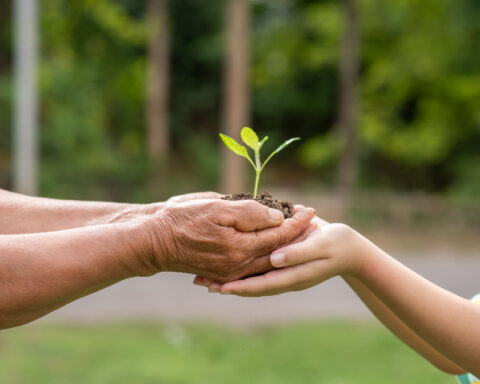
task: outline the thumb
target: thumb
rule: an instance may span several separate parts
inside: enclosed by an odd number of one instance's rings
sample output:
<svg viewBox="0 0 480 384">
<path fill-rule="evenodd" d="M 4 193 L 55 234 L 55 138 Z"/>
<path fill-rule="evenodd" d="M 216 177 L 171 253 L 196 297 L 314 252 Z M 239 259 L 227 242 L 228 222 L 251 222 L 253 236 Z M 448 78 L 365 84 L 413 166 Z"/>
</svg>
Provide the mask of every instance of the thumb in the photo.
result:
<svg viewBox="0 0 480 384">
<path fill-rule="evenodd" d="M 305 263 L 322 258 L 320 239 L 319 235 L 315 233 L 316 234 L 311 235 L 304 240 L 297 243 L 294 243 L 275 251 L 270 257 L 270 260 L 273 266 L 277 268 L 281 268 Z"/>
<path fill-rule="evenodd" d="M 235 227 L 237 230 L 245 232 L 251 232 L 277 226 L 283 222 L 284 216 L 282 212 L 276 209 L 267 207 L 254 200 L 244 200 L 240 201 L 226 202 L 226 209 L 220 214 L 219 221 L 220 226 Z"/>
</svg>

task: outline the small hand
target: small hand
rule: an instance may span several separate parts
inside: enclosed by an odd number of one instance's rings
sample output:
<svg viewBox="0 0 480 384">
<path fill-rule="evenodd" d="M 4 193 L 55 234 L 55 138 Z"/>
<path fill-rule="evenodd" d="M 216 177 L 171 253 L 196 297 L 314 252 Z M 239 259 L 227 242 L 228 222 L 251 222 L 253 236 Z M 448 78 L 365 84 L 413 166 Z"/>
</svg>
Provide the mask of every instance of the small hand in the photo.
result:
<svg viewBox="0 0 480 384">
<path fill-rule="evenodd" d="M 312 226 L 291 244 L 274 252 L 271 256 L 271 262 L 277 269 L 260 276 L 253 277 L 224 284 L 223 285 L 201 277 L 197 277 L 194 282 L 199 285 L 208 285 L 210 291 L 219 292 L 223 294 L 233 294 L 241 296 L 261 296 L 274 295 L 289 291 L 298 291 L 314 286 L 336 275 L 343 274 L 355 274 L 359 262 L 353 257 L 349 257 L 355 252 L 354 242 L 358 234 L 347 226 L 343 224 L 330 224 L 316 217 L 312 222 Z"/>
</svg>

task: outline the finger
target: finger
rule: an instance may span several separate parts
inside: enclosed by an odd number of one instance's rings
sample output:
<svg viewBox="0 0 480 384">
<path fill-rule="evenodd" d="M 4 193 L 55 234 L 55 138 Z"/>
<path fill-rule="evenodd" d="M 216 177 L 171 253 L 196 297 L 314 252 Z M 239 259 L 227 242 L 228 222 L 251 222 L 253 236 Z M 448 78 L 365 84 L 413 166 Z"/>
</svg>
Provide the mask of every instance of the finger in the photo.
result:
<svg viewBox="0 0 480 384">
<path fill-rule="evenodd" d="M 226 205 L 224 210 L 219 217 L 218 223 L 223 226 L 233 227 L 242 232 L 251 232 L 280 225 L 284 219 L 283 213 L 279 210 L 267 207 L 253 200 L 244 200 L 240 201 L 226 201 Z"/>
<path fill-rule="evenodd" d="M 316 232 L 313 236 L 309 236 L 305 240 L 291 244 L 275 251 L 270 257 L 272 265 L 277 268 L 281 268 L 301 264 L 321 258 L 322 254 L 321 236 L 320 232 Z"/>
<path fill-rule="evenodd" d="M 301 242 L 305 240 L 317 229 L 318 229 L 318 226 L 312 222 L 310 222 L 310 223 L 306 230 L 299 236 L 288 245 L 295 244 Z"/>
<path fill-rule="evenodd" d="M 270 253 L 279 248 L 292 242 L 306 231 L 310 225 L 310 220 L 315 216 L 315 211 L 311 208 L 302 208 L 297 211 L 291 219 L 286 220 L 279 226 L 275 228 L 271 228 L 249 234 L 249 248 L 254 255 L 260 255 Z"/>
<path fill-rule="evenodd" d="M 253 276 L 259 275 L 273 270 L 274 268 L 270 261 L 270 255 L 255 258 L 252 263 L 243 271 L 239 278 L 245 278 L 245 277 L 249 278 Z M 208 287 L 210 292 L 219 292 L 222 284 L 213 280 L 204 278 L 204 283 L 205 281 L 209 282 Z"/>
<path fill-rule="evenodd" d="M 247 296 L 252 297 L 273 295 L 294 290 L 305 289 L 329 277 L 325 260 L 317 260 L 308 263 L 272 271 L 266 274 L 224 284 L 220 288 L 220 293 L 225 294 L 234 294 L 240 296 Z"/>
<path fill-rule="evenodd" d="M 214 280 L 210 278 L 204 277 L 203 277 L 202 281 L 202 285 L 206 287 L 208 287 L 213 281 L 214 283 Z"/>
<path fill-rule="evenodd" d="M 208 291 L 212 293 L 216 293 L 220 292 L 220 291 L 222 284 L 218 282 L 212 282 L 208 287 Z"/>
<path fill-rule="evenodd" d="M 208 287 L 214 280 L 206 277 L 200 276 L 196 276 L 194 279 L 193 283 L 196 285 Z"/>
<path fill-rule="evenodd" d="M 253 261 L 248 267 L 242 274 L 242 278 L 247 276 L 251 276 L 261 274 L 263 274 L 270 271 L 274 269 L 274 268 L 271 263 L 270 259 L 270 255 L 265 255 L 267 256 L 262 256 L 254 259 Z"/>
</svg>

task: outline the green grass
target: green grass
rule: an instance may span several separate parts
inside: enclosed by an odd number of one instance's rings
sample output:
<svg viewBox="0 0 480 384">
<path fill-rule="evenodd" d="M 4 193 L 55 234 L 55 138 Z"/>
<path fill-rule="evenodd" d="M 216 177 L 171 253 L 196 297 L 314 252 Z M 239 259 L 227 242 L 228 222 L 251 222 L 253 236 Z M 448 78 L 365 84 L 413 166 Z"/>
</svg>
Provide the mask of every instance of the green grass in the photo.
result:
<svg viewBox="0 0 480 384">
<path fill-rule="evenodd" d="M 240 384 L 249 383 L 273 384 L 292 383 L 358 384 L 455 383 L 453 378 L 437 371 L 399 342 L 379 325 L 371 324 L 321 322 L 323 323 L 295 325 L 279 328 L 258 329 L 253 331 L 235 331 L 210 325 L 173 326 L 152 324 L 130 323 L 89 327 L 71 326 L 32 325 L 0 332 L 0 382 L 4 384 L 81 383 L 117 384 L 170 383 Z"/>
</svg>

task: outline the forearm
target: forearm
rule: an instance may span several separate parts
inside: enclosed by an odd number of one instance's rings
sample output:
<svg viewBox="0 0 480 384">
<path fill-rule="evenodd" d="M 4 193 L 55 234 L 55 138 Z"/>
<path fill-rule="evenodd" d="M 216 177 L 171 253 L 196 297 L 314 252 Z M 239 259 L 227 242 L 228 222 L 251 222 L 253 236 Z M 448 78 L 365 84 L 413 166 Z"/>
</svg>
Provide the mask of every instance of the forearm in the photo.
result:
<svg viewBox="0 0 480 384">
<path fill-rule="evenodd" d="M 452 362 L 427 343 L 400 320 L 388 307 L 365 286 L 358 279 L 345 275 L 344 279 L 351 288 L 377 318 L 380 321 L 395 335 L 406 344 L 432 363 L 434 366 L 443 371 L 452 374 L 462 374 L 466 371 Z"/>
<path fill-rule="evenodd" d="M 120 203 L 100 202 L 89 202 L 41 198 L 22 195 L 6 191 L 0 189 L 0 234 L 14 234 L 47 232 L 88 226 L 118 221 L 122 221 L 124 217 L 128 217 L 141 208 L 146 210 L 148 206 L 133 205 Z"/>
<path fill-rule="evenodd" d="M 479 364 L 480 358 L 480 307 L 465 299 L 443 289 L 430 282 L 389 256 L 367 240 L 362 238 L 358 256 L 364 261 L 357 276 L 362 283 L 390 309 L 403 323 L 427 343 L 451 361 L 464 369 L 478 376 L 480 372 Z"/>
<path fill-rule="evenodd" d="M 7 328 L 31 321 L 67 303 L 119 281 L 137 275 L 147 275 L 153 273 L 137 251 L 144 242 L 142 232 L 136 224 L 126 223 L 98 226 L 39 234 L 19 235 L 0 235 L 0 328 Z"/>
</svg>

